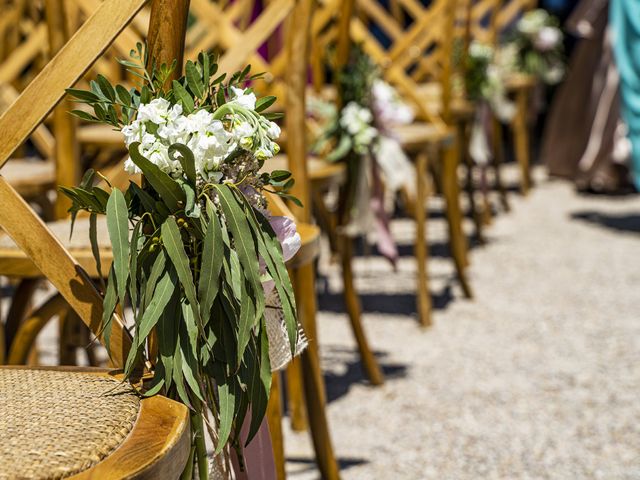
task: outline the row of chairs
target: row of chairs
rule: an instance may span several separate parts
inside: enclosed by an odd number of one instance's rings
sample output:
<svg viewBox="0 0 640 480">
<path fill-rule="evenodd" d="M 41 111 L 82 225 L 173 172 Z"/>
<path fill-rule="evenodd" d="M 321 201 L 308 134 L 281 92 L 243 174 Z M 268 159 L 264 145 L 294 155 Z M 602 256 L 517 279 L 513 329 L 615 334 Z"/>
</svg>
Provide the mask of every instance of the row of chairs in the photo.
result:
<svg viewBox="0 0 640 480">
<path fill-rule="evenodd" d="M 274 198 L 270 207 L 277 213 L 295 217 L 304 245 L 290 266 L 301 321 L 311 345 L 287 370 L 286 392 L 293 429 L 310 429 L 322 478 L 340 478 L 325 414 L 326 396 L 319 361 L 316 323 L 315 268 L 321 234 L 328 235 L 340 260 L 347 312 L 367 377 L 374 386 L 385 382 L 362 324 L 362 310 L 354 283 L 352 240 L 338 228 L 341 221 L 327 205 L 325 193 L 343 186 L 347 175 L 343 166 L 308 156 L 305 98 L 311 91 L 341 101 L 326 74 L 342 67 L 351 44 L 357 42 L 381 69 L 383 76 L 416 111 L 416 121 L 393 132 L 416 163 L 416 197 L 411 208 L 416 222 L 417 309 L 421 325 L 432 323 L 427 261 L 426 212 L 430 172 L 444 200 L 452 255 L 457 277 L 466 297 L 473 296 L 466 271 L 469 262 L 460 201 L 459 164 L 462 157 L 470 173 L 474 168 L 467 157 L 470 125 L 476 106 L 452 93 L 452 79 L 460 73 L 452 61 L 454 38 L 467 47 L 472 38 L 495 44 L 503 30 L 535 2 L 519 0 L 434 0 L 426 4 L 417 0 L 325 0 L 271 0 L 260 7 L 253 1 L 215 2 L 208 0 L 154 0 L 148 8 L 145 0 L 48 0 L 41 2 L 13 1 L 1 7 L 13 21 L 0 24 L 0 107 L 5 109 L 0 121 L 5 137 L 0 149 L 0 228 L 0 275 L 10 278 L 16 287 L 0 337 L 0 364 L 23 365 L 29 361 L 39 332 L 57 315 L 62 321 L 60 349 L 72 353 L 61 359 L 61 365 L 75 361 L 74 344 L 68 349 L 71 332 L 81 323 L 100 339 L 102 301 L 94 283 L 99 277 L 88 240 L 89 219 L 77 218 L 74 239 L 69 239 L 68 203 L 52 192 L 56 185 L 76 185 L 83 169 L 90 165 L 102 171 L 114 185 L 125 185 L 129 178 L 121 170 L 125 154 L 120 135 L 107 128 L 78 124 L 67 114 L 73 107 L 64 98 L 64 89 L 101 73 L 115 82 L 133 83 L 117 62 L 138 42 L 146 40 L 153 56 L 159 63 L 194 58 L 201 49 L 220 53 L 220 72 L 232 72 L 247 64 L 268 74 L 252 86 L 261 93 L 279 96 L 274 108 L 285 112 L 283 155 L 271 162 L 271 169 L 286 165 L 297 179 L 293 192 L 305 206 L 287 205 Z M 521 187 L 524 194 L 530 186 L 527 107 L 534 80 L 520 76 L 507 83 L 519 106 L 513 126 L 516 157 L 522 170 Z M 268 415 L 279 479 L 285 477 L 282 423 L 281 382 L 275 373 Z M 187 427 L 182 409 L 171 405 L 177 427 L 160 447 L 164 457 L 182 458 Z M 109 352 L 112 367 L 121 367 L 132 341 L 125 325 L 115 317 Z M 500 176 L 502 129 L 496 119 L 494 174 L 504 206 L 507 202 Z M 44 277 L 57 291 L 36 309 L 31 309 L 33 294 Z M 103 268 L 108 268 L 111 256 L 105 225 L 97 225 Z M 467 181 L 471 209 L 475 210 L 477 193 L 472 181 Z M 477 233 L 481 236 L 483 217 L 474 211 Z M 127 465 L 127 469 L 154 469 L 159 465 Z M 86 345 L 86 334 L 76 344 Z M 326 53 L 337 50 L 335 58 Z M 99 363 L 93 354 L 90 363 Z"/>
</svg>

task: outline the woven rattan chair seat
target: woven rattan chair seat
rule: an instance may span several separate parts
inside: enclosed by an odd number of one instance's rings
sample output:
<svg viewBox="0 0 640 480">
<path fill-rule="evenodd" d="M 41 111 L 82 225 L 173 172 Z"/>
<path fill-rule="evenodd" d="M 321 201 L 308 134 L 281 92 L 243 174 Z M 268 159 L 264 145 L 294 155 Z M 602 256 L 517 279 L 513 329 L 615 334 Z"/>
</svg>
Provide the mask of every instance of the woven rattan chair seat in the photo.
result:
<svg viewBox="0 0 640 480">
<path fill-rule="evenodd" d="M 98 463 L 116 449 L 127 436 L 135 424 L 140 406 L 140 399 L 127 385 L 102 375 L 61 371 L 0 368 L 0 479 L 60 479 L 79 473 Z"/>
</svg>

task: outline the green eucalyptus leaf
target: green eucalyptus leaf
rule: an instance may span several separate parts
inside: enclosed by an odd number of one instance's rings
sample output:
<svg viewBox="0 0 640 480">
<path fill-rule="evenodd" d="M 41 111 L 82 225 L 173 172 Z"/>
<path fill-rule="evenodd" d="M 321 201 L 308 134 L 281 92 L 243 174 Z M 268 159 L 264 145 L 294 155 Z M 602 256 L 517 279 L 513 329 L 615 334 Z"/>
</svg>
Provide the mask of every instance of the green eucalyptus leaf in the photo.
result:
<svg viewBox="0 0 640 480">
<path fill-rule="evenodd" d="M 104 287 L 104 278 L 103 278 L 101 262 L 100 251 L 97 238 L 97 213 L 91 213 L 89 219 L 89 236 L 92 253 L 94 257 L 96 265 L 96 271 Z"/>
<path fill-rule="evenodd" d="M 255 108 L 256 113 L 257 112 L 261 112 L 265 110 L 273 104 L 277 99 L 277 97 L 273 96 L 266 96 L 257 100 Z"/>
<path fill-rule="evenodd" d="M 162 365 L 164 366 L 165 382 L 168 390 L 173 382 L 173 374 L 174 354 L 178 346 L 179 337 L 178 336 L 178 324 L 181 320 L 180 313 L 181 309 L 179 300 L 180 292 L 176 289 L 168 304 L 162 313 L 157 325 L 158 351 Z"/>
<path fill-rule="evenodd" d="M 177 159 L 180 163 L 187 178 L 194 188 L 196 185 L 196 168 L 194 155 L 190 148 L 183 144 L 175 143 L 168 148 L 168 154 L 170 158 Z"/>
<path fill-rule="evenodd" d="M 196 193 L 194 189 L 190 184 L 185 182 L 181 182 L 181 187 L 184 191 L 186 200 L 185 207 L 185 213 L 187 217 L 194 218 L 200 218 L 201 214 L 201 209 L 200 205 L 197 201 L 196 197 Z"/>
<path fill-rule="evenodd" d="M 146 309 L 153 296 L 153 292 L 158 281 L 165 270 L 166 261 L 166 257 L 164 250 L 160 249 L 153 263 L 148 277 L 146 281 L 145 289 L 143 295 L 144 300 L 142 303 L 142 308 Z"/>
<path fill-rule="evenodd" d="M 112 319 L 117 303 L 117 295 L 116 286 L 115 271 L 113 263 L 108 274 L 107 286 L 103 301 L 102 326 L 102 337 L 107 351 L 110 351 L 110 338 L 112 326 Z"/>
<path fill-rule="evenodd" d="M 238 199 L 229 186 L 225 185 L 216 185 L 221 207 L 225 216 L 226 222 L 233 237 L 235 248 L 241 264 L 243 268 L 243 272 L 248 281 L 250 286 L 248 294 L 254 296 L 255 300 L 255 314 L 258 319 L 263 315 L 265 304 L 264 293 L 260 278 L 258 257 L 258 253 L 254 238 L 246 216 Z"/>
<path fill-rule="evenodd" d="M 173 92 L 176 98 L 180 103 L 182 105 L 184 114 L 189 114 L 193 112 L 195 107 L 194 101 L 189 93 L 180 82 L 175 80 L 172 82 Z"/>
<path fill-rule="evenodd" d="M 236 408 L 238 401 L 239 388 L 237 387 L 235 377 L 227 378 L 218 384 L 219 408 L 219 416 L 220 422 L 218 434 L 218 443 L 215 450 L 214 455 L 219 454 L 226 444 L 229 438 L 235 416 Z"/>
<path fill-rule="evenodd" d="M 187 61 L 185 67 L 186 77 L 189 88 L 196 98 L 203 99 L 205 91 L 202 79 L 202 76 L 195 64 L 191 61 Z"/>
<path fill-rule="evenodd" d="M 247 384 L 247 390 L 249 401 L 251 404 L 251 421 L 248 435 L 245 446 L 249 444 L 256 434 L 266 413 L 267 406 L 270 392 L 272 377 L 268 351 L 269 345 L 266 331 L 266 327 L 263 320 L 259 338 L 248 347 L 245 357 L 245 362 L 241 368 L 241 377 L 243 382 Z"/>
<path fill-rule="evenodd" d="M 113 261 L 117 286 L 118 298 L 124 306 L 127 288 L 127 282 L 129 275 L 129 242 L 128 219 L 128 211 L 126 202 L 123 193 L 118 189 L 113 189 L 107 204 L 107 225 L 113 253 Z"/>
<path fill-rule="evenodd" d="M 134 314 L 134 317 L 137 321 L 137 314 L 139 286 L 137 281 L 138 263 L 138 244 L 141 237 L 141 229 L 143 222 L 138 221 L 133 228 L 130 241 L 130 254 L 129 271 L 132 280 L 129 283 L 129 294 Z"/>
<path fill-rule="evenodd" d="M 176 387 L 177 392 L 181 402 L 185 404 L 188 408 L 193 409 L 192 405 L 185 386 L 183 373 L 183 369 L 182 362 L 183 364 L 182 353 L 180 348 L 180 344 L 179 340 L 176 344 L 176 349 L 173 355 L 173 381 Z"/>
<path fill-rule="evenodd" d="M 202 324 L 193 276 L 189 264 L 189 259 L 185 250 L 179 228 L 174 217 L 169 216 L 163 224 L 161 228 L 162 241 L 168 256 L 174 266 L 181 284 L 194 315 L 200 326 Z"/>
<path fill-rule="evenodd" d="M 153 297 L 147 307 L 142 314 L 136 331 L 137 341 L 133 348 L 138 348 L 142 346 L 146 339 L 158 322 L 178 286 L 178 280 L 173 269 L 167 269 L 163 274 L 154 289 Z"/>
<path fill-rule="evenodd" d="M 241 304 L 240 315 L 238 319 L 237 346 L 236 358 L 238 365 L 242 358 L 251 338 L 251 333 L 257 318 L 259 319 L 255 312 L 255 307 L 252 296 L 249 292 L 247 283 L 246 281 L 242 283 L 241 298 Z"/>
<path fill-rule="evenodd" d="M 200 304 L 200 309 L 204 324 L 207 324 L 211 316 L 211 309 L 219 289 L 220 283 L 220 273 L 222 266 L 222 258 L 224 249 L 222 247 L 222 226 L 214 207 L 213 203 L 207 196 L 207 210 L 209 218 L 209 222 L 203 242 L 201 270 L 198 285 L 198 297 Z"/>
<path fill-rule="evenodd" d="M 68 113 L 82 120 L 88 121 L 91 122 L 99 122 L 100 120 L 87 112 L 80 110 L 73 110 Z"/>
</svg>

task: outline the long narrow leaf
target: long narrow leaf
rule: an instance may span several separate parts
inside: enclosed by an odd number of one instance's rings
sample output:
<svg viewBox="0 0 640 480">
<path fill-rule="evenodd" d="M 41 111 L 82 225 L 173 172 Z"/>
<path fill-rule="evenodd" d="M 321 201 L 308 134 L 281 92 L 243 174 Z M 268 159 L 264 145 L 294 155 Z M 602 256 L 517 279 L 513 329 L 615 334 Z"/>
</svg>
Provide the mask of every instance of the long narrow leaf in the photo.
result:
<svg viewBox="0 0 640 480">
<path fill-rule="evenodd" d="M 219 195 L 220 204 L 224 213 L 227 224 L 234 240 L 235 249 L 243 268 L 244 274 L 249 282 L 250 286 L 249 294 L 255 296 L 255 312 L 256 318 L 260 318 L 264 314 L 265 301 L 259 271 L 258 252 L 246 216 L 238 202 L 230 187 L 226 185 L 218 185 L 217 188 Z"/>
<path fill-rule="evenodd" d="M 203 242 L 202 257 L 202 261 L 198 287 L 198 297 L 200 304 L 200 310 L 205 326 L 210 319 L 212 306 L 219 289 L 220 281 L 220 273 L 222 266 L 222 257 L 224 249 L 222 246 L 222 226 L 212 202 L 207 197 L 207 209 L 209 218 L 209 222 Z"/>
<path fill-rule="evenodd" d="M 161 230 L 162 240 L 168 256 L 174 266 L 181 284 L 194 315 L 198 322 L 198 325 L 202 325 L 202 321 L 199 308 L 193 276 L 189 264 L 189 259 L 184 248 L 179 228 L 174 218 L 170 216 L 162 225 Z"/>
<path fill-rule="evenodd" d="M 113 189 L 107 204 L 107 225 L 113 253 L 113 261 L 117 286 L 118 297 L 122 305 L 124 306 L 127 288 L 127 282 L 129 275 L 129 254 L 128 211 L 126 202 L 124 196 L 121 191 L 117 189 Z"/>
</svg>

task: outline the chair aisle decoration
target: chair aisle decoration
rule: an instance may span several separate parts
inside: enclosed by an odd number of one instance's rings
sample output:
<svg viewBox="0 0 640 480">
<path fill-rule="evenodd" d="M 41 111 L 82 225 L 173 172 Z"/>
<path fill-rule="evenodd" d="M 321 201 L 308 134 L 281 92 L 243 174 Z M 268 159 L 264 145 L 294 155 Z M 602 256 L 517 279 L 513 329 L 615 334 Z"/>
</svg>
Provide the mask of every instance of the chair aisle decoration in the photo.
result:
<svg viewBox="0 0 640 480">
<path fill-rule="evenodd" d="M 62 189 L 73 200 L 72 215 L 82 210 L 90 212 L 92 221 L 105 213 L 115 259 L 108 274 L 104 304 L 105 337 L 109 339 L 109 318 L 118 306 L 131 305 L 135 325 L 133 346 L 125 364 L 124 377 L 131 378 L 140 361 L 154 365 L 154 375 L 145 396 L 161 392 L 192 408 L 193 458 L 201 478 L 207 478 L 206 431 L 214 444 L 216 456 L 229 444 L 241 460 L 243 447 L 256 435 L 265 414 L 271 385 L 271 359 L 279 369 L 305 346 L 305 338 L 299 335 L 293 291 L 285 264 L 301 244 L 293 222 L 285 217 L 273 217 L 268 213 L 265 192 L 289 195 L 281 188 L 289 183 L 289 171 L 260 172 L 264 161 L 278 152 L 279 127 L 261 112 L 275 101 L 274 97 L 259 98 L 243 85 L 257 77 L 248 75 L 249 67 L 229 77 L 218 75 L 215 59 L 207 54 L 186 63 L 184 78 L 168 81 L 175 64 L 147 67 L 146 53 L 140 44 L 126 67 L 141 77 L 143 86 L 129 91 L 99 75 L 89 91 L 70 89 L 69 94 L 93 107 L 93 115 L 79 110 L 73 113 L 88 121 L 106 123 L 122 131 L 131 157 L 124 164 L 130 174 L 143 173 L 142 187 L 132 182 L 125 193 L 114 187 L 110 193 L 92 184 L 93 172 L 89 171 L 80 187 Z M 251 417 L 248 435 L 239 435 L 247 411 Z M 221 471 L 230 471 L 230 464 L 220 462 Z"/>
</svg>

